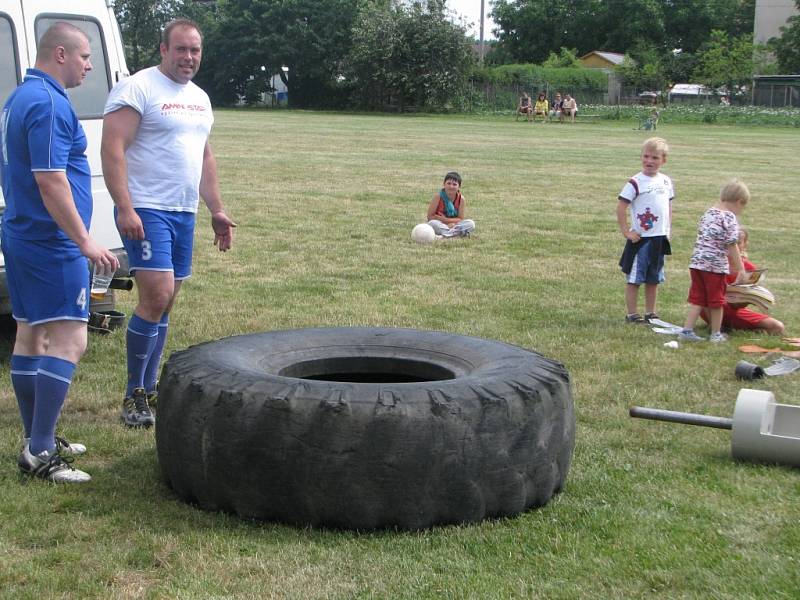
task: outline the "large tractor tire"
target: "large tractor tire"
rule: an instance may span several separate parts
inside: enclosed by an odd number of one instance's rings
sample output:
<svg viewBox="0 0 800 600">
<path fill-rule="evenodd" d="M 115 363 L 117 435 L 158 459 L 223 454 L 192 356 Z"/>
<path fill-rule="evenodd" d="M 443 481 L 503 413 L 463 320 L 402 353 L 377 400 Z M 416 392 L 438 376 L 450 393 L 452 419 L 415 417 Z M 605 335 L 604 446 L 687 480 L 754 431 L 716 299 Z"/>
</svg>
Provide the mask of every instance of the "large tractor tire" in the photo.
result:
<svg viewBox="0 0 800 600">
<path fill-rule="evenodd" d="M 366 328 L 288 330 L 240 336 L 203 344 L 172 354 L 164 368 L 160 382 L 156 435 L 159 462 L 166 481 L 182 499 L 209 510 L 229 511 L 244 517 L 298 524 L 367 530 L 391 527 L 411 529 L 512 515 L 546 504 L 564 485 L 574 448 L 575 420 L 568 374 L 564 366 L 527 349 L 474 337 L 406 329 Z"/>
</svg>

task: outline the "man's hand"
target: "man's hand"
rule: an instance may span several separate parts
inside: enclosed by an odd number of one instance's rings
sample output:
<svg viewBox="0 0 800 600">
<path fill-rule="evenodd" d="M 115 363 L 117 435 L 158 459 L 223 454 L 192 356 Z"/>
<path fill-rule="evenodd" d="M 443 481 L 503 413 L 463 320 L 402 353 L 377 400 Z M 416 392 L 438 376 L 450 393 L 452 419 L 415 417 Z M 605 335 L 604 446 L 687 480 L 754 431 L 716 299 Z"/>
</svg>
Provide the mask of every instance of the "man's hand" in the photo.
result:
<svg viewBox="0 0 800 600">
<path fill-rule="evenodd" d="M 118 209 L 117 214 L 117 225 L 118 229 L 123 236 L 132 240 L 144 240 L 144 231 L 141 219 L 134 209 L 126 210 L 122 210 Z"/>
<path fill-rule="evenodd" d="M 637 232 L 629 230 L 625 232 L 624 236 L 633 243 L 638 243 L 641 239 L 641 237 Z"/>
<path fill-rule="evenodd" d="M 214 244 L 217 245 L 220 251 L 224 252 L 228 250 L 232 247 L 233 237 L 233 230 L 237 225 L 222 211 L 212 213 L 212 228 L 215 235 Z"/>
<path fill-rule="evenodd" d="M 119 262 L 116 256 L 106 248 L 100 245 L 90 238 L 79 247 L 81 252 L 92 264 L 102 266 L 103 271 L 114 273 L 119 267 Z"/>
</svg>

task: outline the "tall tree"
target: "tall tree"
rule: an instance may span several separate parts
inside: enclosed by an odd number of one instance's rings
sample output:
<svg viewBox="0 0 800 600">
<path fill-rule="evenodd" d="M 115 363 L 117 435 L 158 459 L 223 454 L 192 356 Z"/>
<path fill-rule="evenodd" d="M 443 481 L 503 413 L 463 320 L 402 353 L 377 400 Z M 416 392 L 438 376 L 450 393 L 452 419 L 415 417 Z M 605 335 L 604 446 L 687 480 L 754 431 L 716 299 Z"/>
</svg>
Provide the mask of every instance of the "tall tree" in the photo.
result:
<svg viewBox="0 0 800 600">
<path fill-rule="evenodd" d="M 684 53 L 695 53 L 708 41 L 711 30 L 719 30 L 735 37 L 754 32 L 755 0 L 671 0 L 665 3 L 664 13 L 666 36 L 666 50 L 679 49 Z"/>
<path fill-rule="evenodd" d="M 499 29 L 497 57 L 507 62 L 525 62 L 540 63 L 552 52 L 563 46 L 577 49 L 580 55 L 595 49 L 626 53 L 639 44 L 658 49 L 664 59 L 675 49 L 681 49 L 686 54 L 694 52 L 706 42 L 712 29 L 722 30 L 735 37 L 753 31 L 754 0 L 575 0 L 568 2 L 561 0 L 496 0 L 492 15 Z"/>
<path fill-rule="evenodd" d="M 577 48 L 580 54 L 587 48 L 587 41 L 579 39 L 576 15 L 582 14 L 591 0 L 576 0 L 569 2 L 554 0 L 496 0 L 493 6 L 492 17 L 499 30 L 498 42 L 495 51 L 496 55 L 506 62 L 533 63 L 538 64 L 548 58 L 550 51 L 557 51 L 560 47 Z"/>
<path fill-rule="evenodd" d="M 116 0 L 114 6 L 125 47 L 127 66 L 131 72 L 135 72 L 158 63 L 160 59 L 159 48 L 160 35 L 164 25 L 174 18 L 184 14 L 189 3 L 185 0 Z"/>
<path fill-rule="evenodd" d="M 350 48 L 350 31 L 360 7 L 372 0 L 220 0 L 216 3 L 215 24 L 207 37 L 204 61 L 206 65 L 198 76 L 216 103 L 230 103 L 254 85 L 267 89 L 272 73 L 282 74 L 282 65 L 288 68 L 287 82 L 290 92 L 290 101 L 295 106 L 329 106 L 342 70 L 342 62 Z"/>
<path fill-rule="evenodd" d="M 790 17 L 788 20 L 786 26 L 780 28 L 781 35 L 770 40 L 769 44 L 777 58 L 779 68 L 782 73 L 800 73 L 800 14 Z M 800 11 L 800 0 L 795 1 L 799 13 Z"/>
<path fill-rule="evenodd" d="M 752 79 L 754 68 L 753 59 L 754 49 L 752 33 L 733 37 L 721 30 L 713 30 L 710 39 L 698 54 L 698 65 L 694 73 L 694 79 L 712 89 L 726 86 L 729 94 L 735 94 L 741 87 L 749 85 Z"/>
<path fill-rule="evenodd" d="M 422 108 L 439 107 L 449 104 L 459 104 L 475 61 L 470 39 L 466 36 L 464 28 L 448 19 L 444 0 L 419 1 L 367 7 L 361 13 L 353 32 L 353 46 L 348 58 L 348 75 L 361 105 L 371 108 L 379 108 L 388 101 L 396 102 L 400 108 L 411 105 Z"/>
</svg>

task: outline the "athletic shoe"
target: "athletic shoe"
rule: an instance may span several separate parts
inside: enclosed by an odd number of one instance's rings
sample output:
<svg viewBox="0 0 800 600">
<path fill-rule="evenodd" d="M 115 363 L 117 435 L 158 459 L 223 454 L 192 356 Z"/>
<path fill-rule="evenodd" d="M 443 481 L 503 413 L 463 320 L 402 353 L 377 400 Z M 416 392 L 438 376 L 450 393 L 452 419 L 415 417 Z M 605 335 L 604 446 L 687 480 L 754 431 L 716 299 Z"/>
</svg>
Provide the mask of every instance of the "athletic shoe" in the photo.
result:
<svg viewBox="0 0 800 600">
<path fill-rule="evenodd" d="M 150 409 L 147 398 L 146 391 L 142 388 L 135 388 L 131 397 L 124 397 L 121 418 L 124 424 L 129 427 L 142 427 L 147 428 L 151 426 L 155 423 L 155 419 Z"/>
<path fill-rule="evenodd" d="M 83 444 L 75 442 L 69 442 L 64 438 L 59 436 L 55 436 L 56 446 L 60 454 L 68 454 L 76 456 L 83 454 L 87 451 L 87 447 Z M 30 443 L 30 438 L 23 438 L 23 447 Z"/>
<path fill-rule="evenodd" d="M 719 343 L 728 341 L 728 336 L 721 332 L 715 332 L 710 335 L 709 341 L 713 343 Z"/>
<path fill-rule="evenodd" d="M 638 313 L 634 313 L 626 315 L 625 320 L 626 323 L 639 324 L 643 324 L 648 322 Z"/>
<path fill-rule="evenodd" d="M 60 453 L 69 454 L 77 456 L 85 453 L 87 449 L 85 445 L 80 443 L 67 441 L 65 438 L 57 436 L 55 438 L 57 447 Z"/>
<path fill-rule="evenodd" d="M 648 323 L 652 323 L 653 320 L 660 320 L 660 318 L 656 313 L 652 312 L 648 313 L 645 313 L 644 318 L 644 320 Z"/>
<path fill-rule="evenodd" d="M 697 335 L 693 330 L 689 329 L 684 329 L 678 334 L 678 338 L 683 341 L 692 342 L 696 342 L 705 341 L 705 338 Z"/>
<path fill-rule="evenodd" d="M 32 455 L 27 444 L 18 458 L 18 465 L 24 473 L 33 475 L 42 479 L 56 483 L 84 483 L 91 480 L 91 476 L 87 473 L 74 468 L 70 464 L 73 459 L 62 457 L 57 449 L 51 453 L 43 451 L 37 455 Z"/>
</svg>

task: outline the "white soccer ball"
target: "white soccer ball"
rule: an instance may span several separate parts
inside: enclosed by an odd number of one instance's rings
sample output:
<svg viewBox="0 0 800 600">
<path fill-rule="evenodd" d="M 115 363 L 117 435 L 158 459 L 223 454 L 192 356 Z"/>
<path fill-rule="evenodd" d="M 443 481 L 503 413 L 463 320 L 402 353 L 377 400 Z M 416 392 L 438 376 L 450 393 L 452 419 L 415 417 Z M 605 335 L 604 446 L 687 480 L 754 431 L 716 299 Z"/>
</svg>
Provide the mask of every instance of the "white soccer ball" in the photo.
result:
<svg viewBox="0 0 800 600">
<path fill-rule="evenodd" d="M 421 223 L 414 227 L 411 233 L 411 237 L 415 242 L 423 244 L 432 243 L 435 239 L 435 231 L 428 223 Z"/>
</svg>

